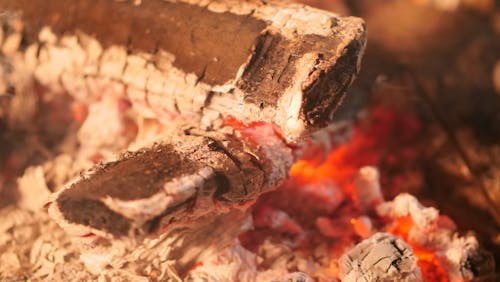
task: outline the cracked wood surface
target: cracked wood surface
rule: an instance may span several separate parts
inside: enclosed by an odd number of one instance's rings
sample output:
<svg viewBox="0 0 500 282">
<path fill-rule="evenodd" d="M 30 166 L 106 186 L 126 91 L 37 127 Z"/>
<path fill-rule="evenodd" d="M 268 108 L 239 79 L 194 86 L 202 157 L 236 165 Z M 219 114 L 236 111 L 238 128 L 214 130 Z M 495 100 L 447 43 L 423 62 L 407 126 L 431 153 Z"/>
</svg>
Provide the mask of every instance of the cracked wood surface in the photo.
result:
<svg viewBox="0 0 500 282">
<path fill-rule="evenodd" d="M 0 7 L 6 11 L 16 11 L 21 14 L 26 26 L 20 46 L 22 50 L 37 50 L 31 60 L 38 78 L 43 84 L 52 85 L 60 83 L 68 92 L 85 86 L 86 81 L 92 77 L 111 79 L 128 86 L 131 98 L 158 115 L 181 114 L 209 129 L 214 127 L 213 120 L 220 116 L 236 116 L 245 122 L 264 121 L 276 123 L 289 139 L 294 139 L 314 128 L 324 126 L 329 120 L 358 71 L 365 43 L 365 27 L 360 19 L 341 16 L 295 4 L 230 1 L 172 1 L 146 0 L 137 6 L 129 2 L 105 0 L 95 1 L 28 1 L 1 0 Z M 50 26 L 56 37 L 47 32 L 39 33 L 42 26 Z"/>
</svg>

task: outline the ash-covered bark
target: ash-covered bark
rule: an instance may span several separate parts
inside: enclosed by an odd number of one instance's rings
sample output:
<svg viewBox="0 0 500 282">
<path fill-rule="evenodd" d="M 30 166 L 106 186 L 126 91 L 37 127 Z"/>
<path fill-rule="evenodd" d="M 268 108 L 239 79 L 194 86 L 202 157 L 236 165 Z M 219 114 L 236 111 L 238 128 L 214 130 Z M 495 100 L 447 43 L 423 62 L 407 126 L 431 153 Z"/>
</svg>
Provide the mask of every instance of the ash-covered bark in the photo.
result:
<svg viewBox="0 0 500 282">
<path fill-rule="evenodd" d="M 146 111 L 162 116 L 174 114 L 185 116 L 204 127 L 211 128 L 218 117 L 232 115 L 244 121 L 265 121 L 277 123 L 288 138 L 293 139 L 312 129 L 325 125 L 342 99 L 346 89 L 357 74 L 365 43 L 365 29 L 361 19 L 342 17 L 303 6 L 271 2 L 211 1 L 171 1 L 147 0 L 136 6 L 131 3 L 108 0 L 71 2 L 63 1 L 23 1 L 1 0 L 0 7 L 8 13 L 20 12 L 26 26 L 24 32 L 17 32 L 3 40 L 6 58 L 17 52 L 28 53 L 23 56 L 39 81 L 49 87 L 60 87 L 71 93 L 89 91 L 96 79 L 117 81 L 128 87 L 130 98 Z M 39 34 L 41 26 L 49 26 L 55 34 L 45 31 Z"/>
<path fill-rule="evenodd" d="M 115 241 L 129 242 L 128 246 L 121 246 L 129 250 L 135 249 L 138 243 L 143 246 L 147 245 L 148 238 L 172 243 L 171 240 L 178 242 L 170 246 L 161 245 L 164 249 L 162 255 L 165 259 L 171 260 L 175 259 L 175 265 L 181 271 L 199 259 L 233 243 L 237 235 L 242 232 L 242 226 L 248 215 L 247 210 L 260 195 L 278 184 L 286 177 L 287 170 L 283 170 L 292 164 L 291 151 L 281 139 L 271 135 L 265 136 L 258 140 L 264 142 L 273 152 L 261 149 L 258 145 L 246 144 L 234 134 L 219 135 L 217 140 L 207 134 L 207 136 L 185 134 L 174 137 L 166 144 L 156 144 L 150 148 L 124 154 L 119 160 L 99 165 L 91 171 L 77 178 L 60 191 L 53 195 L 48 204 L 49 214 L 69 233 L 76 236 L 96 235 L 113 245 Z M 144 247 L 143 251 L 150 255 L 156 252 Z M 274 138 L 275 142 L 268 141 Z"/>
</svg>

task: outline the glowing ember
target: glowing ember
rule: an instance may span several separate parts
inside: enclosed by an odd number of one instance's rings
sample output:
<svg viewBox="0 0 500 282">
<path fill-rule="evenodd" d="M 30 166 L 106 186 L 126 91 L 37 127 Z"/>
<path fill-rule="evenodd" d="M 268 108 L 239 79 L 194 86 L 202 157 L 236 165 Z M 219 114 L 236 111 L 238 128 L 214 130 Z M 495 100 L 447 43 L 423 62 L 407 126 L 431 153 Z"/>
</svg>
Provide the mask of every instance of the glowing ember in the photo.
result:
<svg viewBox="0 0 500 282">
<path fill-rule="evenodd" d="M 418 135 L 421 129 L 420 124 L 416 116 L 406 113 L 400 113 L 388 108 L 380 106 L 372 108 L 369 121 L 364 121 L 355 126 L 353 138 L 348 143 L 342 144 L 330 151 L 323 162 L 318 154 L 316 159 L 300 160 L 294 164 L 290 171 L 292 182 L 299 185 L 305 183 L 316 183 L 326 180 L 333 180 L 349 195 L 354 196 L 352 192 L 353 180 L 359 169 L 364 166 L 383 166 L 387 168 L 382 173 L 389 172 L 394 174 L 390 176 L 382 175 L 382 182 L 386 196 L 394 196 L 402 191 L 406 191 L 411 188 L 403 187 L 404 183 L 413 183 L 413 180 L 407 179 L 407 175 L 403 173 L 398 175 L 398 171 L 403 172 L 418 158 L 419 152 Z"/>
<path fill-rule="evenodd" d="M 269 256 L 285 246 L 289 250 L 280 255 L 289 257 L 287 271 L 301 271 L 321 281 L 340 277 L 346 266 L 339 266 L 339 259 L 363 239 L 367 240 L 362 248 L 368 248 L 373 261 L 364 264 L 378 263 L 377 256 L 384 256 L 383 252 L 390 252 L 394 257 L 392 272 L 375 271 L 361 268 L 348 277 L 370 277 L 380 279 L 402 279 L 406 281 L 468 281 L 474 277 L 464 262 L 477 253 L 477 243 L 473 237 L 459 237 L 455 235 L 455 225 L 449 218 L 439 215 L 436 209 L 423 207 L 413 196 L 402 194 L 389 203 L 385 201 L 382 194 L 390 197 L 422 185 L 419 181 L 415 181 L 415 173 L 408 173 L 419 156 L 418 135 L 421 127 L 415 116 L 375 106 L 368 122 L 361 122 L 355 126 L 352 138 L 347 143 L 312 147 L 315 154 L 307 154 L 308 158 L 295 162 L 290 171 L 290 177 L 278 191 L 268 194 L 257 203 L 254 213 L 254 230 L 243 234 L 240 239 L 244 246 L 258 254 L 269 268 L 276 263 L 276 257 Z M 390 241 L 393 236 L 409 247 L 404 256 L 416 258 L 416 265 L 397 266 L 401 259 L 396 248 L 394 252 L 384 247 L 377 246 L 375 235 Z M 387 232 L 392 235 L 385 237 L 376 232 Z M 384 167 L 380 175 L 375 166 Z M 462 246 L 463 252 L 457 251 L 457 246 Z M 404 186 L 409 182 L 414 187 Z"/>
</svg>

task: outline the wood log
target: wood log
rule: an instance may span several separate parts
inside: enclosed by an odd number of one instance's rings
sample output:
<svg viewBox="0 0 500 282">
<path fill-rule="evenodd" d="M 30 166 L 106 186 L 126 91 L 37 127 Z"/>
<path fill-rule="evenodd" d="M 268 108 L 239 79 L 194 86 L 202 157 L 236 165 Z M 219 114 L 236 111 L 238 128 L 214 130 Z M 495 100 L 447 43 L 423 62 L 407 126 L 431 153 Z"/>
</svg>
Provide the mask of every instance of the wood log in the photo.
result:
<svg viewBox="0 0 500 282">
<path fill-rule="evenodd" d="M 123 155 L 119 160 L 101 165 L 80 177 L 52 196 L 48 204 L 49 214 L 71 235 L 83 237 L 98 237 L 93 244 L 107 244 L 106 252 L 119 252 L 115 259 L 121 261 L 136 261 L 132 257 L 140 255 L 153 257 L 160 254 L 166 260 L 176 259 L 175 268 L 181 272 L 198 260 L 232 244 L 248 218 L 247 209 L 261 194 L 279 184 L 287 176 L 287 169 L 292 165 L 292 151 L 277 135 L 266 134 L 257 140 L 259 146 L 243 142 L 234 135 L 219 135 L 218 140 L 205 136 L 182 135 L 167 143 Z M 152 248 L 150 241 L 159 242 Z M 262 144 L 266 145 L 266 149 L 261 149 Z M 260 131 L 268 133 L 262 127 Z M 125 246 L 120 244 L 128 242 Z"/>
<path fill-rule="evenodd" d="M 156 115 L 179 114 L 207 128 L 214 127 L 214 120 L 222 116 L 236 116 L 244 122 L 265 121 L 276 123 L 291 140 L 314 128 L 324 126 L 331 118 L 333 112 L 341 101 L 346 89 L 359 71 L 360 61 L 365 45 L 365 28 L 361 19 L 349 17 L 339 17 L 333 14 L 299 5 L 277 2 L 243 1 L 175 1 L 145 0 L 138 5 L 125 1 L 101 0 L 97 1 L 29 0 L 0 0 L 0 9 L 9 13 L 21 13 L 26 29 L 4 44 L 6 58 L 17 51 L 29 54 L 28 64 L 39 81 L 46 85 L 58 85 L 70 93 L 89 87 L 93 79 L 107 79 L 121 83 L 127 87 L 130 99 Z M 47 25 L 54 33 L 42 28 Z"/>
</svg>

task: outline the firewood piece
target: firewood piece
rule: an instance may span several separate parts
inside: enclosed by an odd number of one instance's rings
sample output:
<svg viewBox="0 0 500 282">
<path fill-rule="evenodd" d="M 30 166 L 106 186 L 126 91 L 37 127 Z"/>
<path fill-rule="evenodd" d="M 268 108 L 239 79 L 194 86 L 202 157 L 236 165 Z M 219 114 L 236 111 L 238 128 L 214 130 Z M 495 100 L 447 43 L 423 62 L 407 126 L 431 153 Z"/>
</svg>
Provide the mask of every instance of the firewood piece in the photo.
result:
<svg viewBox="0 0 500 282">
<path fill-rule="evenodd" d="M 48 204 L 49 215 L 71 235 L 82 236 L 93 234 L 112 245 L 116 242 L 134 242 L 140 244 L 127 244 L 126 249 L 154 257 L 155 250 L 147 242 L 147 238 L 162 242 L 171 242 L 158 249 L 166 259 L 175 259 L 177 269 L 181 271 L 206 254 L 233 243 L 248 216 L 247 207 L 260 195 L 286 177 L 287 170 L 278 168 L 288 168 L 291 164 L 291 150 L 280 138 L 272 149 L 272 155 L 256 146 L 245 144 L 233 135 L 220 135 L 218 139 L 208 136 L 183 135 L 172 138 L 171 143 L 158 144 L 152 147 L 123 155 L 119 160 L 101 165 L 80 177 L 52 196 Z M 119 259 L 136 261 L 122 254 Z M 263 135 L 263 140 L 273 137 Z M 121 248 L 114 246 L 116 250 Z"/>
<path fill-rule="evenodd" d="M 74 34 L 78 31 L 95 37 L 104 50 L 96 68 L 72 68 L 72 77 L 107 77 L 121 81 L 129 87 L 134 88 L 159 101 L 170 101 L 168 108 L 201 122 L 206 112 L 215 111 L 224 116 L 237 116 L 245 122 L 264 121 L 277 123 L 288 138 L 296 138 L 310 129 L 326 124 L 344 95 L 345 91 L 359 70 L 359 65 L 365 44 L 365 28 L 362 20 L 350 17 L 343 17 L 303 6 L 276 2 L 211 1 L 208 5 L 205 1 L 174 1 L 144 0 L 140 5 L 114 0 L 84 1 L 0 0 L 0 8 L 5 11 L 21 11 L 26 27 L 22 44 L 30 44 L 40 41 L 38 34 L 42 26 L 50 26 L 57 36 Z M 52 48 L 62 44 L 48 39 L 40 51 L 59 58 L 47 61 L 43 71 L 38 71 L 42 78 L 52 68 L 58 69 L 50 83 L 59 83 L 61 74 L 65 73 L 72 56 L 79 59 L 90 57 L 84 47 L 84 57 L 70 53 L 67 46 Z M 151 107 L 157 107 L 153 101 Z"/>
<path fill-rule="evenodd" d="M 267 157 L 256 151 L 248 151 L 238 139 L 228 136 L 226 140 L 215 140 L 208 137 L 183 135 L 182 140 L 173 144 L 161 144 L 145 149 L 124 154 L 119 160 L 101 165 L 72 183 L 54 195 L 49 209 L 54 217 L 63 221 L 63 226 L 74 225 L 76 234 L 83 235 L 89 233 L 94 233 L 107 237 L 135 236 L 137 229 L 150 230 L 159 226 L 152 226 L 152 221 L 165 216 L 178 209 L 186 209 L 187 213 L 195 205 L 207 205 L 214 201 L 234 205 L 241 204 L 254 199 L 261 193 L 263 188 L 281 179 L 269 179 L 272 175 L 270 171 L 265 171 L 264 161 Z M 210 198 L 209 202 L 204 202 L 201 198 Z M 287 175 L 280 175 L 276 177 L 283 178 Z M 212 207 L 206 206 L 204 212 Z"/>
<path fill-rule="evenodd" d="M 417 259 L 413 253 L 412 249 L 401 239 L 390 234 L 384 233 L 377 233 L 368 239 L 364 240 L 342 256 L 339 260 L 341 271 L 341 279 L 346 282 L 367 281 L 422 281 L 420 270 L 417 265 Z"/>
</svg>

